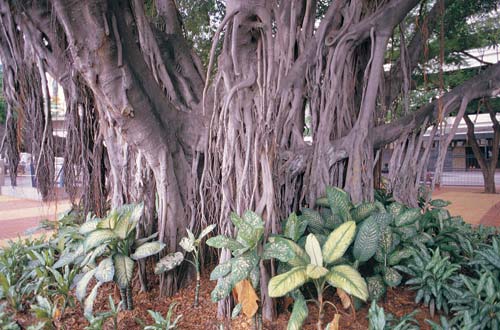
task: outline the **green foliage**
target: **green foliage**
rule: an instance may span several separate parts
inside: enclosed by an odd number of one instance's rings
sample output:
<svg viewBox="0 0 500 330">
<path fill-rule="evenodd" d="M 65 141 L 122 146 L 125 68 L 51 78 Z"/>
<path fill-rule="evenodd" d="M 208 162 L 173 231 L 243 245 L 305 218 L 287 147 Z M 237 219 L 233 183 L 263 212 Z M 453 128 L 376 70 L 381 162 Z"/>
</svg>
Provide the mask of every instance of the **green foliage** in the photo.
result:
<svg viewBox="0 0 500 330">
<path fill-rule="evenodd" d="M 354 221 L 348 221 L 341 225 L 329 235 L 322 248 L 314 233 L 307 236 L 304 250 L 298 247 L 291 251 L 301 256 L 301 262 L 292 264 L 288 261 L 292 268 L 286 272 L 275 276 L 269 281 L 268 292 L 271 297 L 279 297 L 298 289 L 308 282 L 312 282 L 316 289 L 319 309 L 318 316 L 318 327 L 321 327 L 322 313 L 324 302 L 322 297 L 327 284 L 333 287 L 340 288 L 350 294 L 363 300 L 368 299 L 368 289 L 366 283 L 357 270 L 347 264 L 334 264 L 341 259 L 354 238 L 356 225 Z M 288 328 L 293 329 L 299 329 L 307 314 L 305 310 L 306 306 L 301 295 L 296 300 Z"/>
<path fill-rule="evenodd" d="M 90 219 L 79 228 L 79 233 L 84 236 L 83 243 L 76 247 L 75 251 L 69 252 L 75 254 L 83 249 L 85 256 L 80 264 L 86 271 L 77 284 L 76 293 L 77 298 L 82 301 L 86 293 L 87 286 L 93 276 L 98 281 L 85 301 L 85 315 L 92 314 L 92 306 L 100 286 L 104 283 L 113 281 L 120 287 L 124 309 L 133 309 L 132 293 L 130 288 L 135 261 L 157 254 L 166 246 L 159 241 L 148 242 L 153 236 L 145 240 L 136 240 L 136 227 L 143 212 L 143 204 L 138 205 L 126 205 L 111 211 L 105 219 Z M 94 261 L 99 258 L 99 265 Z"/>
<path fill-rule="evenodd" d="M 354 243 L 353 254 L 354 258 L 360 262 L 364 262 L 367 261 L 374 256 L 378 247 L 381 234 L 380 231 L 380 226 L 376 219 L 370 216 L 361 224 L 357 235 Z"/>
<path fill-rule="evenodd" d="M 188 228 L 187 230 L 188 236 L 182 238 L 179 244 L 187 253 L 192 253 L 194 261 L 186 260 L 189 262 L 195 267 L 196 273 L 196 282 L 194 306 L 197 307 L 199 301 L 200 275 L 200 255 L 199 253 L 202 240 L 215 229 L 216 225 L 212 224 L 203 229 L 196 239 L 194 235 Z M 168 255 L 160 260 L 155 268 L 155 273 L 158 274 L 172 269 L 180 265 L 184 258 L 183 254 L 177 251 L 176 253 Z"/>
<path fill-rule="evenodd" d="M 31 309 L 34 314 L 39 321 L 44 324 L 43 329 L 50 330 L 56 328 L 53 322 L 58 317 L 59 313 L 58 309 L 50 300 L 46 298 L 41 296 L 36 296 L 36 304 L 32 304 Z"/>
<path fill-rule="evenodd" d="M 153 320 L 154 323 L 150 325 L 146 325 L 144 321 L 137 319 L 135 320 L 142 326 L 144 330 L 174 330 L 178 328 L 178 323 L 182 317 L 182 315 L 178 315 L 174 320 L 172 320 L 173 314 L 174 309 L 177 303 L 171 303 L 168 312 L 164 318 L 159 312 L 148 310 L 149 314 Z"/>
<path fill-rule="evenodd" d="M 384 309 L 378 306 L 374 300 L 370 307 L 368 315 L 369 323 L 369 330 L 416 330 L 420 329 L 414 316 L 419 311 L 417 310 L 399 319 L 394 318 L 391 314 L 385 314 Z"/>
<path fill-rule="evenodd" d="M 109 295 L 108 298 L 109 311 L 101 312 L 95 314 L 97 315 L 87 315 L 86 317 L 90 324 L 84 330 L 99 330 L 103 329 L 105 323 L 108 319 L 112 319 L 113 329 L 118 330 L 118 315 L 122 306 L 123 302 L 115 303 L 111 295 Z"/>
<path fill-rule="evenodd" d="M 250 279 L 254 288 L 258 288 L 259 276 L 253 278 L 251 273 L 258 274 L 258 264 L 262 256 L 258 253 L 259 247 L 262 243 L 264 228 L 264 223 L 258 215 L 250 211 L 248 211 L 241 217 L 234 213 L 231 214 L 231 221 L 238 230 L 235 241 L 231 238 L 221 235 L 210 238 L 206 241 L 207 245 L 217 248 L 227 248 L 232 251 L 233 258 L 215 268 L 211 275 L 212 280 L 217 278 L 218 282 L 211 294 L 212 301 L 216 302 L 221 300 L 228 296 L 236 284 L 245 279 Z"/>
<path fill-rule="evenodd" d="M 9 313 L 5 312 L 5 304 L 1 304 L 0 307 L 0 328 L 4 330 L 21 330 L 21 329 L 18 324 L 14 321 L 12 317 Z"/>
<path fill-rule="evenodd" d="M 453 278 L 458 275 L 459 265 L 451 263 L 448 257 L 443 257 L 438 248 L 430 253 L 425 249 L 421 249 L 415 253 L 408 266 L 396 266 L 395 268 L 410 275 L 412 277 L 404 285 L 409 285 L 411 289 L 418 291 L 414 302 L 419 303 L 423 302 L 430 310 L 432 316 L 436 310 L 442 310 L 447 314 L 450 309 L 450 301 L 460 295 L 460 290 L 453 286 Z"/>
</svg>

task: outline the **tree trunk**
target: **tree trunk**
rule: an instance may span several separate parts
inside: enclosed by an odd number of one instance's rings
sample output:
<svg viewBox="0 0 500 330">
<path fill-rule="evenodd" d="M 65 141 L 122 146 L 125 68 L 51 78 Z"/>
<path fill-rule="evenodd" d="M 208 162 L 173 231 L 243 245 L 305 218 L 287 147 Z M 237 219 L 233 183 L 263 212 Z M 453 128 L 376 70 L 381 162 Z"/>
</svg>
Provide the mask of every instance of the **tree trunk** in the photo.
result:
<svg viewBox="0 0 500 330">
<path fill-rule="evenodd" d="M 467 113 L 464 115 L 464 119 L 467 125 L 467 139 L 473 151 L 474 156 L 478 162 L 482 172 L 484 181 L 484 189 L 485 193 L 496 193 L 495 172 L 499 154 L 500 132 L 500 125 L 496 118 L 496 112 L 494 111 L 487 105 L 493 125 L 494 135 L 492 142 L 492 156 L 488 161 L 483 153 L 482 153 L 474 132 L 474 124 Z"/>
<path fill-rule="evenodd" d="M 484 185 L 485 193 L 495 194 L 496 192 L 495 174 L 495 170 L 492 170 L 489 169 L 482 171 L 484 180 Z"/>
</svg>

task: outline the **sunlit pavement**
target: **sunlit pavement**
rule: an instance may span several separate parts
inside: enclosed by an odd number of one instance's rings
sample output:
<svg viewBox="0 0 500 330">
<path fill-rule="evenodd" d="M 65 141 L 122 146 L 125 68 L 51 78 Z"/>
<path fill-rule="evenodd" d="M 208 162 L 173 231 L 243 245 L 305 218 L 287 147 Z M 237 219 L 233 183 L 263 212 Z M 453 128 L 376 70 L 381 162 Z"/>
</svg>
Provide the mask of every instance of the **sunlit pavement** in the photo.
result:
<svg viewBox="0 0 500 330">
<path fill-rule="evenodd" d="M 53 220 L 58 218 L 58 214 L 63 212 L 70 208 L 71 204 L 67 201 L 53 201 L 49 203 L 16 198 L 7 196 L 0 196 L 0 246 L 5 245 L 8 240 L 20 237 L 24 237 L 26 234 L 26 230 L 36 227 L 39 224 L 40 220 L 47 219 Z"/>
<path fill-rule="evenodd" d="M 492 226 L 500 226 L 500 194 L 485 194 L 483 187 L 442 187 L 434 192 L 433 197 L 449 201 L 453 203 L 447 207 L 452 215 L 458 215 L 462 216 L 464 220 L 472 224 L 480 224 Z M 497 187 L 497 191 L 500 191 L 500 187 Z"/>
</svg>

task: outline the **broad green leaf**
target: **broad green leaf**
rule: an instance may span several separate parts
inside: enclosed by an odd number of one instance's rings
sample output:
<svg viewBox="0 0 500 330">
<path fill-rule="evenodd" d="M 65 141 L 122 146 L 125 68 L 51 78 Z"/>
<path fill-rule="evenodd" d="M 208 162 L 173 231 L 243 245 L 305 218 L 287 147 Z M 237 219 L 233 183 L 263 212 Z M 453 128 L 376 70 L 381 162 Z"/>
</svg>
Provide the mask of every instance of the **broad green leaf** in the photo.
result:
<svg viewBox="0 0 500 330">
<path fill-rule="evenodd" d="M 315 210 L 314 210 L 306 208 L 300 210 L 302 214 L 299 221 L 309 227 L 309 231 L 310 231 L 316 234 L 319 233 L 323 232 L 323 231 L 325 227 L 325 222 L 323 218 L 319 212 Z M 297 239 L 293 241 L 297 241 L 299 239 Z M 301 237 L 303 233 L 302 231 L 301 235 Z M 328 211 L 331 213 L 329 210 Z"/>
<path fill-rule="evenodd" d="M 251 251 L 253 252 L 248 252 L 238 257 L 231 260 L 231 264 L 232 266 L 230 275 L 227 276 L 230 277 L 232 285 L 234 285 L 239 282 L 248 277 L 253 268 L 259 263 L 259 259 L 255 252 Z"/>
<path fill-rule="evenodd" d="M 232 251 L 243 248 L 243 245 L 231 238 L 229 238 L 223 235 L 219 235 L 214 237 L 209 238 L 206 242 L 207 245 L 216 248 L 227 248 Z"/>
<path fill-rule="evenodd" d="M 268 239 L 270 243 L 286 244 L 292 251 L 294 255 L 294 257 L 288 261 L 287 261 L 290 265 L 294 267 L 301 266 L 307 266 L 311 261 L 311 260 L 305 251 L 295 242 L 285 238 L 277 236 L 272 236 Z"/>
<path fill-rule="evenodd" d="M 84 223 L 80 226 L 79 231 L 80 234 L 85 235 L 93 231 L 97 228 L 97 224 L 99 223 L 100 219 L 94 219 L 96 220 L 91 220 Z"/>
<path fill-rule="evenodd" d="M 378 246 L 380 238 L 380 233 L 379 226 L 375 219 L 371 216 L 364 220 L 361 225 L 355 239 L 353 249 L 353 254 L 354 258 L 360 262 L 364 262 L 368 260 L 376 253 Z"/>
<path fill-rule="evenodd" d="M 314 235 L 315 234 L 309 234 L 307 237 L 305 247 L 306 252 L 309 256 L 311 261 L 311 264 L 322 267 L 323 265 L 323 260 L 321 248 L 319 243 L 317 239 Z"/>
<path fill-rule="evenodd" d="M 122 254 L 117 254 L 114 256 L 115 274 L 115 280 L 120 288 L 125 288 L 130 285 L 133 275 L 134 261 L 129 257 Z"/>
<path fill-rule="evenodd" d="M 165 244 L 158 241 L 146 243 L 136 249 L 134 254 L 131 255 L 131 258 L 135 260 L 139 260 L 156 254 L 163 250 L 166 245 Z"/>
<path fill-rule="evenodd" d="M 99 264 L 94 275 L 97 280 L 103 283 L 105 283 L 113 280 L 115 270 L 114 268 L 113 261 L 111 257 L 104 259 L 103 259 Z"/>
<path fill-rule="evenodd" d="M 277 236 L 268 237 L 271 244 L 277 243 L 278 244 L 285 244 L 294 252 L 294 257 L 287 262 L 292 266 L 305 266 L 310 263 L 310 259 L 306 252 L 296 243 L 288 239 L 281 237 Z"/>
<path fill-rule="evenodd" d="M 412 224 L 421 216 L 421 210 L 418 208 L 413 208 L 407 210 L 396 216 L 394 222 L 397 227 L 400 227 Z"/>
<path fill-rule="evenodd" d="M 286 243 L 284 239 L 282 240 L 276 240 L 271 243 L 266 243 L 264 247 L 264 251 L 262 257 L 265 260 L 273 258 L 277 259 L 282 262 L 288 262 L 294 258 L 295 254 L 290 246 Z"/>
<path fill-rule="evenodd" d="M 194 241 L 187 237 L 183 237 L 179 243 L 179 244 L 186 252 L 190 252 L 194 251 L 195 247 L 194 245 L 195 243 Z"/>
<path fill-rule="evenodd" d="M 327 269 L 324 267 L 311 264 L 309 265 L 308 265 L 306 269 L 307 275 L 309 278 L 314 279 L 312 280 L 318 279 L 324 276 L 328 273 L 328 269 Z"/>
<path fill-rule="evenodd" d="M 89 250 L 98 246 L 102 244 L 107 243 L 116 238 L 115 234 L 111 230 L 107 229 L 98 229 L 88 234 L 84 242 L 84 247 L 85 251 L 89 251 Z"/>
<path fill-rule="evenodd" d="M 129 233 L 130 233 L 130 229 L 131 225 L 126 219 L 120 218 L 121 219 L 117 220 L 115 225 L 113 228 L 113 232 L 121 239 L 126 239 Z"/>
<path fill-rule="evenodd" d="M 158 232 L 155 233 L 149 236 L 144 238 L 138 239 L 135 242 L 135 246 L 138 247 L 157 237 L 158 237 Z"/>
<path fill-rule="evenodd" d="M 231 219 L 233 223 L 234 223 L 238 230 L 237 236 L 236 240 L 240 243 L 247 247 L 252 248 L 256 246 L 257 242 L 261 239 L 264 232 L 264 223 L 261 219 L 256 213 L 250 211 L 246 211 L 241 219 L 237 214 L 233 213 L 231 215 Z"/>
<path fill-rule="evenodd" d="M 213 270 L 210 275 L 210 280 L 217 280 L 222 277 L 226 276 L 231 270 L 231 261 L 227 261 L 225 262 L 220 264 L 216 266 Z"/>
<path fill-rule="evenodd" d="M 219 279 L 216 286 L 212 292 L 211 293 L 211 299 L 213 302 L 217 302 L 227 297 L 231 292 L 233 286 L 232 285 L 231 281 L 228 277 L 224 277 Z"/>
<path fill-rule="evenodd" d="M 365 280 L 361 276 L 358 271 L 351 267 L 347 265 L 339 265 L 331 268 L 326 277 L 327 282 L 334 287 L 339 288 L 352 295 L 355 296 L 364 301 L 366 301 L 368 297 L 368 289 Z"/>
<path fill-rule="evenodd" d="M 294 267 L 289 271 L 271 278 L 268 285 L 269 297 L 279 297 L 283 296 L 288 293 L 301 286 L 308 280 L 306 267 Z"/>
<path fill-rule="evenodd" d="M 351 221 L 351 217 L 350 210 L 352 206 L 349 195 L 341 189 L 337 187 L 326 187 L 326 193 L 329 205 L 333 213 L 339 214 L 342 218 L 344 222 Z"/>
<path fill-rule="evenodd" d="M 100 229 L 110 229 L 110 230 L 114 229 L 117 223 L 118 219 L 118 214 L 116 210 L 111 210 L 107 217 L 102 219 L 97 225 L 97 228 Z"/>
<path fill-rule="evenodd" d="M 217 224 L 212 224 L 203 229 L 199 236 L 198 235 L 198 240 L 200 240 L 200 241 L 207 235 L 215 229 L 216 225 Z"/>
<path fill-rule="evenodd" d="M 307 303 L 301 293 L 295 300 L 290 318 L 287 326 L 287 330 L 301 330 L 304 322 L 308 315 L 308 310 Z"/>
<path fill-rule="evenodd" d="M 254 227 L 263 227 L 264 225 L 264 223 L 262 219 L 259 215 L 254 212 L 250 211 L 246 211 L 243 215 L 243 220 L 249 224 Z"/>
<path fill-rule="evenodd" d="M 353 221 L 348 221 L 341 225 L 329 235 L 327 241 L 323 246 L 323 250 L 322 250 L 324 262 L 328 264 L 336 261 L 342 257 L 349 246 L 352 242 L 356 231 L 356 223 Z"/>
<path fill-rule="evenodd" d="M 93 269 L 83 275 L 81 279 L 78 282 L 76 286 L 75 293 L 76 296 L 79 301 L 82 301 L 86 294 L 87 287 L 89 282 L 94 275 L 97 269 Z"/>
<path fill-rule="evenodd" d="M 301 220 L 295 213 L 291 213 L 288 218 L 286 222 L 285 229 L 284 227 L 283 234 L 284 236 L 289 238 L 294 241 L 296 241 L 303 235 L 305 230 L 307 226 L 307 221 Z"/>
<path fill-rule="evenodd" d="M 91 317 L 93 313 L 93 307 L 95 300 L 97 296 L 98 290 L 102 283 L 98 282 L 94 287 L 89 295 L 86 299 L 84 305 L 84 315 L 87 317 Z"/>
<path fill-rule="evenodd" d="M 53 266 L 54 269 L 62 268 L 63 267 L 72 263 L 73 263 L 76 258 L 76 256 L 74 252 L 69 252 L 65 251 Z"/>
<path fill-rule="evenodd" d="M 171 253 L 162 258 L 156 265 L 154 270 L 155 274 L 158 274 L 169 271 L 181 264 L 184 259 L 184 257 L 183 253 L 179 252 L 174 252 L 176 253 Z"/>
</svg>

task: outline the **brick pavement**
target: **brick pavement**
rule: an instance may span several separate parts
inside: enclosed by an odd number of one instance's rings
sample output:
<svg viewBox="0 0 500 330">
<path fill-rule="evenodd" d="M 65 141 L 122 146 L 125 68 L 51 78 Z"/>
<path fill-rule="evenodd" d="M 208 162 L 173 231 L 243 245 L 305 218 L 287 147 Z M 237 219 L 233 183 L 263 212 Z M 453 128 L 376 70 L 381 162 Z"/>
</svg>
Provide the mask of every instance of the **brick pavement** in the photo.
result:
<svg viewBox="0 0 500 330">
<path fill-rule="evenodd" d="M 70 203 L 67 201 L 53 201 L 49 203 L 45 203 L 38 201 L 28 200 L 5 196 L 0 196 L 0 246 L 5 245 L 7 240 L 25 236 L 27 230 L 35 227 L 39 224 L 40 220 L 47 219 L 53 220 L 57 218 L 59 214 L 65 211 L 70 207 Z"/>
</svg>

